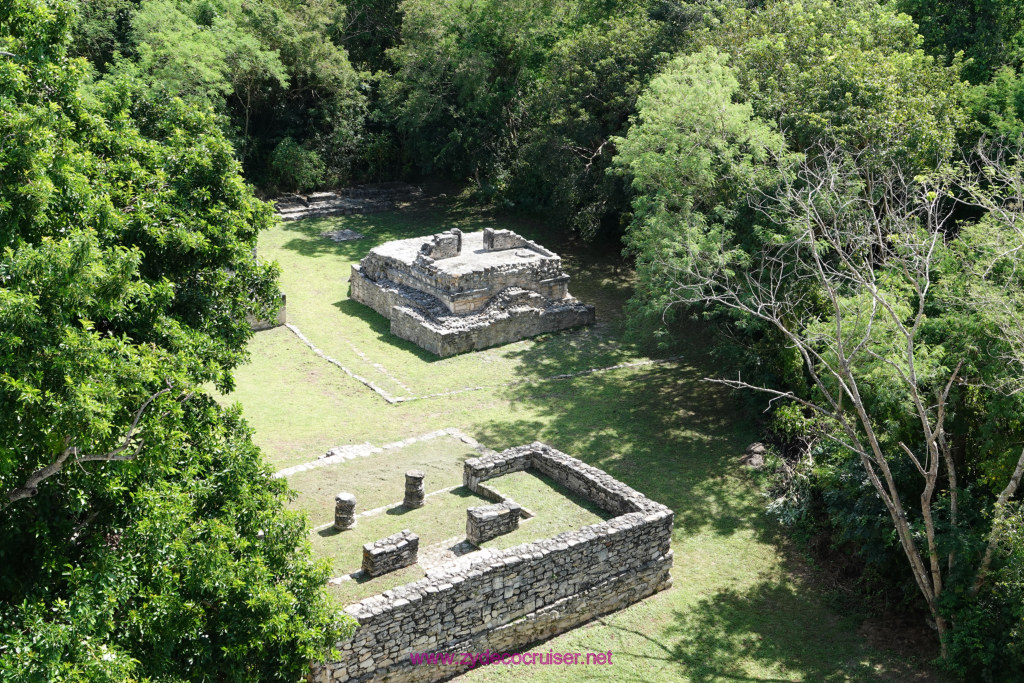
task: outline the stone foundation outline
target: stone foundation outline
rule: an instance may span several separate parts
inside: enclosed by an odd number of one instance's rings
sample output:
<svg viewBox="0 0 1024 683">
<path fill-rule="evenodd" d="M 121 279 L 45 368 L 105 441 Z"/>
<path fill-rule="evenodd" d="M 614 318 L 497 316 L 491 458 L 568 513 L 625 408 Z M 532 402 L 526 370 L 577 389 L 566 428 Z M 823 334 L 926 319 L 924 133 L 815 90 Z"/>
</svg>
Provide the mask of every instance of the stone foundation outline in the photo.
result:
<svg viewBox="0 0 1024 683">
<path fill-rule="evenodd" d="M 409 655 L 414 652 L 511 652 L 563 632 L 603 614 L 616 611 L 671 585 L 673 512 L 601 471 L 540 442 L 465 461 L 464 484 L 473 491 L 487 480 L 512 472 L 536 469 L 617 516 L 598 524 L 489 554 L 479 559 L 446 565 L 428 573 L 427 577 L 345 607 L 345 611 L 360 623 L 352 639 L 336 644 L 342 656 L 336 661 L 312 666 L 311 679 L 316 682 L 381 680 L 414 683 L 439 681 L 464 672 L 465 668 L 457 666 L 412 665 Z"/>
</svg>

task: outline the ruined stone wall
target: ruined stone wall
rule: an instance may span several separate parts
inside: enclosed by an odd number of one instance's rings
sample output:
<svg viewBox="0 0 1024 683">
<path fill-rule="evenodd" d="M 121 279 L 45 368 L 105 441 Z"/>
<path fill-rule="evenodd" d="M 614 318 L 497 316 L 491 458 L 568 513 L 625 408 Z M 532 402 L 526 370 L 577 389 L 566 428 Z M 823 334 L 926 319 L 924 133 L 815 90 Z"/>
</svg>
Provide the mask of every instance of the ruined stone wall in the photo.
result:
<svg viewBox="0 0 1024 683">
<path fill-rule="evenodd" d="M 467 540 L 476 545 L 518 529 L 522 507 L 513 501 L 506 501 L 498 504 L 474 507 L 467 510 L 467 517 L 466 536 Z"/>
<path fill-rule="evenodd" d="M 546 462 L 551 469 L 575 468 L 580 476 L 569 478 L 581 487 L 607 490 L 608 504 L 640 508 L 601 523 L 495 553 L 474 562 L 452 564 L 428 574 L 426 578 L 366 599 L 345 609 L 360 623 L 352 639 L 338 644 L 342 657 L 337 661 L 312 668 L 313 681 L 383 681 L 416 683 L 443 680 L 465 671 L 466 666 L 411 664 L 410 653 L 515 652 L 597 617 L 622 608 L 669 586 L 672 561 L 670 546 L 673 512 L 616 481 L 607 475 L 543 444 L 536 443 L 467 462 L 463 478 L 471 484 Z"/>
<path fill-rule="evenodd" d="M 412 307 L 402 305 L 394 307 L 391 312 L 391 334 L 410 341 L 438 356 L 444 357 L 504 344 L 541 334 L 593 323 L 595 316 L 593 307 L 575 303 L 571 305 L 554 305 L 544 309 L 517 310 L 514 315 L 502 310 L 487 311 L 468 320 L 450 320 L 448 326 L 439 325 Z"/>
<path fill-rule="evenodd" d="M 558 301 L 567 297 L 569 276 L 563 272 L 560 259 L 554 257 L 521 263 L 502 264 L 459 275 L 444 272 L 426 259 L 418 258 L 412 267 L 395 258 L 371 253 L 359 263 L 363 275 L 373 281 L 388 280 L 433 296 L 446 305 L 451 312 L 462 314 L 480 310 L 496 294 L 509 286 L 532 290 L 552 301 Z"/>
<path fill-rule="evenodd" d="M 362 571 L 371 576 L 375 577 L 416 563 L 418 557 L 419 537 L 408 528 L 398 533 L 363 546 L 363 552 Z"/>
</svg>

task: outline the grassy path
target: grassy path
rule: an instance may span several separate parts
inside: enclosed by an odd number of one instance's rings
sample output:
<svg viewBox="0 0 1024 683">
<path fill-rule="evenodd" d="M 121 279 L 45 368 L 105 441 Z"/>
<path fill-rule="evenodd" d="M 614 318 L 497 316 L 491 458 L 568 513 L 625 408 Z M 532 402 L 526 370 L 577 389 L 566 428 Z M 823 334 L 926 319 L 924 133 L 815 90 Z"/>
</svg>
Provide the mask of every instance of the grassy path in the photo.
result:
<svg viewBox="0 0 1024 683">
<path fill-rule="evenodd" d="M 686 358 L 555 379 L 546 378 L 651 359 L 621 336 L 622 305 L 629 294 L 630 273 L 619 265 L 591 256 L 566 257 L 572 293 L 598 306 L 598 324 L 588 329 L 550 335 L 476 353 L 440 360 L 389 334 L 387 320 L 347 299 L 349 267 L 378 242 L 451 228 L 509 227 L 529 234 L 529 228 L 482 216 L 429 207 L 389 213 L 287 223 L 261 237 L 260 256 L 280 262 L 290 321 L 327 355 L 396 396 L 420 396 L 483 386 L 476 390 L 392 404 L 319 357 L 285 327 L 259 333 L 250 345 L 252 361 L 237 372 L 237 390 L 223 400 L 240 402 L 261 446 L 276 470 L 310 461 L 336 446 L 391 443 L 453 426 L 495 451 L 538 439 L 602 469 L 675 511 L 673 587 L 647 600 L 537 646 L 533 651 L 612 651 L 612 665 L 570 667 L 494 666 L 472 672 L 460 680 L 618 681 L 745 680 L 903 680 L 914 677 L 922 664 L 872 649 L 859 634 L 860 618 L 833 610 L 763 512 L 763 500 L 736 463 L 745 446 L 757 436 L 731 393 L 699 380 L 715 371 L 701 355 L 698 338 Z M 347 478 L 378 472 L 384 477 L 404 471 L 410 453 L 395 451 L 355 459 L 333 471 L 309 470 L 291 478 L 300 493 L 294 506 L 311 513 L 311 527 L 330 519 L 330 488 Z M 448 470 L 473 452 L 450 439 L 439 439 L 421 447 L 423 459 L 438 463 L 438 490 Z M 359 241 L 334 243 L 319 233 L 344 226 L 366 235 Z"/>
</svg>

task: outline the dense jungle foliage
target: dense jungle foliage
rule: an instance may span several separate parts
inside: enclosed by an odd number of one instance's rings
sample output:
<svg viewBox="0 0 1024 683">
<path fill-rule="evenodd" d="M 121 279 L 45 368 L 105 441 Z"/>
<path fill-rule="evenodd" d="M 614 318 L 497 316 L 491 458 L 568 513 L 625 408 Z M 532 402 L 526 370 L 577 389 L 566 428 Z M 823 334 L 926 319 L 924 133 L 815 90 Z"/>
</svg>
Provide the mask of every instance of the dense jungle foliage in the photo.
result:
<svg viewBox="0 0 1024 683">
<path fill-rule="evenodd" d="M 1024 554 L 1019 484 L 1024 464 L 1023 166 L 1024 100 L 1024 9 L 1014 0 L 702 0 L 11 0 L 0 5 L 0 392 L 0 566 L 0 667 L 30 680 L 94 678 L 291 679 L 346 626 L 332 623 L 319 593 L 324 571 L 309 561 L 301 524 L 281 509 L 285 492 L 268 474 L 239 417 L 198 396 L 205 381 L 228 387 L 251 331 L 245 319 L 273 312 L 275 273 L 252 256 L 256 235 L 272 218 L 258 197 L 382 179 L 447 179 L 465 185 L 474 201 L 543 218 L 549 229 L 622 249 L 638 271 L 630 318 L 637 334 L 671 343 L 673 326 L 700 318 L 721 332 L 720 356 L 740 387 L 774 398 L 769 422 L 771 510 L 796 536 L 852 565 L 861 590 L 922 612 L 942 639 L 942 665 L 955 674 L 1001 680 L 1024 676 Z"/>
</svg>

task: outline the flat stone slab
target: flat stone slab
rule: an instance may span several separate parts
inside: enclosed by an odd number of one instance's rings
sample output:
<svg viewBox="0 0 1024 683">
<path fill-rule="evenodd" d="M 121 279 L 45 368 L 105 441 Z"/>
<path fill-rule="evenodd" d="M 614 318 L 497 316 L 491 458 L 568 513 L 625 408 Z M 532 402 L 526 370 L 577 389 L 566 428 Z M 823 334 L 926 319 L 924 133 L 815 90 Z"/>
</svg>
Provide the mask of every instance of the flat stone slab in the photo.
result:
<svg viewBox="0 0 1024 683">
<path fill-rule="evenodd" d="M 364 237 L 363 234 L 346 228 L 337 230 L 329 231 L 320 234 L 322 236 L 336 242 L 352 241 L 360 239 Z"/>
</svg>

